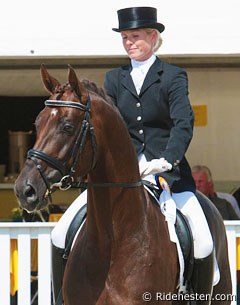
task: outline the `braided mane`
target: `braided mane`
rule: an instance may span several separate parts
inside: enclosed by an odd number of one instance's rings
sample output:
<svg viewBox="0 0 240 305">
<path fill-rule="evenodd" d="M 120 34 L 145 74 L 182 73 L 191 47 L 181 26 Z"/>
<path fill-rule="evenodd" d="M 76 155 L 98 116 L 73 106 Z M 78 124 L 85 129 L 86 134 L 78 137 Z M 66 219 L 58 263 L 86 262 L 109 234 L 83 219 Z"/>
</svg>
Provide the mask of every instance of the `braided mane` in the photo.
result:
<svg viewBox="0 0 240 305">
<path fill-rule="evenodd" d="M 100 96 L 106 101 L 110 104 L 113 105 L 112 99 L 110 98 L 102 87 L 98 87 L 94 82 L 88 80 L 88 79 L 85 79 L 81 80 L 81 82 L 87 90 L 88 90 L 95 93 L 96 94 Z"/>
</svg>

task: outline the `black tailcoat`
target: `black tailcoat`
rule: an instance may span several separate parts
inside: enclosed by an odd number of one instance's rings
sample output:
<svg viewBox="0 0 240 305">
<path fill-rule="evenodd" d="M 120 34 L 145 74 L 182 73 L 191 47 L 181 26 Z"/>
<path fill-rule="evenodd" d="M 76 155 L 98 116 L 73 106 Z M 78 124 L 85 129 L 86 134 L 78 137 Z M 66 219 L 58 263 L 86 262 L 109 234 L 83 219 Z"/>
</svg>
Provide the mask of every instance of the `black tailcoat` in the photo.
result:
<svg viewBox="0 0 240 305">
<path fill-rule="evenodd" d="M 186 152 L 193 135 L 193 129 L 194 115 L 188 97 L 188 81 L 186 72 L 182 69 L 173 65 L 168 64 L 157 58 L 150 68 L 146 76 L 139 95 L 137 93 L 130 74 L 133 66 L 129 65 L 114 69 L 106 73 L 104 85 L 106 92 L 110 96 L 120 112 L 126 124 L 138 155 L 143 153 L 148 161 L 154 159 L 163 157 L 173 165 L 174 169 L 170 172 L 161 174 L 169 183 L 173 192 L 179 192 L 187 190 L 191 191 L 195 191 L 195 184 L 191 174 L 191 169 L 185 157 Z"/>
</svg>

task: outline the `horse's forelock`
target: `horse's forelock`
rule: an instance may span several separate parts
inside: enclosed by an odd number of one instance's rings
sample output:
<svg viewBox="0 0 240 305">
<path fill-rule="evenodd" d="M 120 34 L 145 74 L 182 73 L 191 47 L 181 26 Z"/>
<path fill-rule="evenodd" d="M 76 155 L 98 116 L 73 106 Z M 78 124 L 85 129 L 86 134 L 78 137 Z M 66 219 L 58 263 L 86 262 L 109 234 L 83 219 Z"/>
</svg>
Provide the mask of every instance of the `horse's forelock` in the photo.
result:
<svg viewBox="0 0 240 305">
<path fill-rule="evenodd" d="M 64 84 L 63 84 L 56 87 L 54 91 L 54 94 L 57 94 L 57 99 L 60 99 L 64 93 L 66 89 L 66 87 L 67 87 L 71 88 L 70 87 L 68 83 Z"/>
<path fill-rule="evenodd" d="M 54 93 L 62 93 L 64 90 L 64 86 L 63 85 L 59 85 L 55 87 Z"/>
</svg>

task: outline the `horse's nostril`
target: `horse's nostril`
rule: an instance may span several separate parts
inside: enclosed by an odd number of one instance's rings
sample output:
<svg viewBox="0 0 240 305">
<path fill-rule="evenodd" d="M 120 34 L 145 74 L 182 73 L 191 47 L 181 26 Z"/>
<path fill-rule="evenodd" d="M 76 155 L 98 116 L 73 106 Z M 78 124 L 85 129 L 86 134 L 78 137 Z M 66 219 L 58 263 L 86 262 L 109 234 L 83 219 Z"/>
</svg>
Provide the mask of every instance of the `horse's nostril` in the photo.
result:
<svg viewBox="0 0 240 305">
<path fill-rule="evenodd" d="M 27 198 L 32 197 L 36 194 L 34 189 L 31 185 L 27 185 L 25 189 L 24 194 Z"/>
</svg>

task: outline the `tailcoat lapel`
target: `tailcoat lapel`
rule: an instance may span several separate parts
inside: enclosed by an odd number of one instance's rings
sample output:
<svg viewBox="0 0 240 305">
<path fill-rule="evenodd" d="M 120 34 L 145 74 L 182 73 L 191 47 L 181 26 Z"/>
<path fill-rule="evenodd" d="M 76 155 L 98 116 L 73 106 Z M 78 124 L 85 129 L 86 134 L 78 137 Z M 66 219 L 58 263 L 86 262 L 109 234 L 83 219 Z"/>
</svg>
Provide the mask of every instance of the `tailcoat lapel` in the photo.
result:
<svg viewBox="0 0 240 305">
<path fill-rule="evenodd" d="M 138 95 L 135 88 L 132 78 L 130 74 L 131 70 L 132 70 L 132 66 L 130 64 L 128 65 L 123 67 L 121 73 L 121 82 L 124 87 L 134 95 L 138 97 Z"/>
<path fill-rule="evenodd" d="M 147 74 L 142 87 L 141 90 L 140 95 L 155 82 L 160 81 L 161 77 L 161 73 L 163 69 L 163 64 L 159 58 L 156 58 L 155 62 L 153 64 L 150 68 Z M 121 73 L 121 82 L 124 87 L 134 95 L 138 97 L 132 78 L 130 74 L 132 69 L 131 64 L 128 65 L 123 67 Z"/>
<path fill-rule="evenodd" d="M 147 74 L 141 89 L 140 94 L 140 95 L 146 90 L 154 83 L 156 82 L 160 82 L 161 80 L 161 73 L 163 69 L 163 64 L 159 58 L 156 58 L 155 62 L 153 64 L 150 68 Z"/>
</svg>

